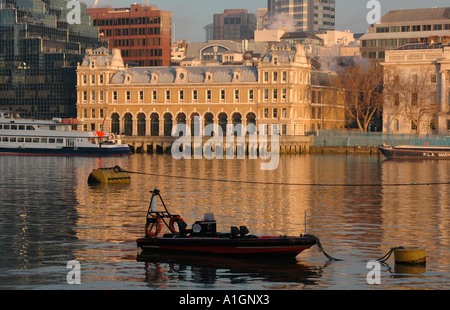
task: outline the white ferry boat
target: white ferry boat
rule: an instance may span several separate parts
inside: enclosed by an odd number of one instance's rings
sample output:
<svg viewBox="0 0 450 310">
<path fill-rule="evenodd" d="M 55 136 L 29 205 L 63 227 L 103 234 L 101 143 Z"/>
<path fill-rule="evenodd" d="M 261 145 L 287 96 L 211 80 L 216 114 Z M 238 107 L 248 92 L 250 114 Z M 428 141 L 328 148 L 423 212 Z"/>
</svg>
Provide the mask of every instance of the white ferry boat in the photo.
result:
<svg viewBox="0 0 450 310">
<path fill-rule="evenodd" d="M 20 155 L 43 156 L 91 156 L 95 157 L 118 156 L 125 156 L 130 155 L 130 149 L 128 145 L 114 143 L 105 132 L 92 132 L 72 130 L 72 126 L 77 124 L 77 119 L 71 119 L 36 120 L 21 118 L 17 112 L 4 111 L 0 111 L 0 155 Z"/>
</svg>

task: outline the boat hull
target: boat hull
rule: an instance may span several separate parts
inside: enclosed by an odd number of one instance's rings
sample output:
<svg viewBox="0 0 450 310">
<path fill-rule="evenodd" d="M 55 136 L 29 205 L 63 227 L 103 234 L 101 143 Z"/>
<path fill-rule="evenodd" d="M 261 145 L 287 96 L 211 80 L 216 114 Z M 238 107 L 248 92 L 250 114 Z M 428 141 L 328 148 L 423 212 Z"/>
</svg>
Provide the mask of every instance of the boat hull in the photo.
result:
<svg viewBox="0 0 450 310">
<path fill-rule="evenodd" d="M 450 148 L 436 147 L 404 147 L 400 148 L 392 147 L 384 147 L 379 147 L 380 152 L 389 159 L 409 159 L 446 160 L 450 160 Z"/>
<path fill-rule="evenodd" d="M 302 236 L 298 237 L 260 237 L 216 238 L 198 237 L 174 238 L 142 238 L 137 240 L 137 247 L 148 253 L 163 252 L 195 253 L 200 254 L 204 253 L 225 256 L 245 256 L 249 255 L 268 256 L 276 256 L 295 257 L 305 250 L 316 244 L 315 238 L 308 236 Z"/>
<path fill-rule="evenodd" d="M 71 148 L 50 149 L 36 148 L 0 148 L 0 155 L 28 156 L 69 156 L 92 157 L 113 157 L 126 156 L 130 155 L 130 151 L 129 147 L 118 147 L 114 148 L 77 148 L 79 149 Z"/>
</svg>

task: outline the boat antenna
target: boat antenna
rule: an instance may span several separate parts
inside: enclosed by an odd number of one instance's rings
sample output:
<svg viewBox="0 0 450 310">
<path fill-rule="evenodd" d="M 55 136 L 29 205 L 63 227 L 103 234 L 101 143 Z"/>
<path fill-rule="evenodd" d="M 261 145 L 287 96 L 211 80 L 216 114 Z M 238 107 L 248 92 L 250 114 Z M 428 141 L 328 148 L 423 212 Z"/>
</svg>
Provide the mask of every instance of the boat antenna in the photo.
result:
<svg viewBox="0 0 450 310">
<path fill-rule="evenodd" d="M 305 235 L 309 234 L 307 232 L 307 211 L 305 211 Z"/>
</svg>

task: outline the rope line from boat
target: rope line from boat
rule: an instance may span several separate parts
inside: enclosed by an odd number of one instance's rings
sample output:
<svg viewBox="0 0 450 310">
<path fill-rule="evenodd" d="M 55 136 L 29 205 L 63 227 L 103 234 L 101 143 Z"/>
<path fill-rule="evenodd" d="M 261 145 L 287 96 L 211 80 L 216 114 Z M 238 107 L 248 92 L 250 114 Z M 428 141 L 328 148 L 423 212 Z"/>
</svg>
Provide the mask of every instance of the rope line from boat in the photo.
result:
<svg viewBox="0 0 450 310">
<path fill-rule="evenodd" d="M 115 171 L 141 175 L 153 176 L 158 177 L 173 178 L 190 180 L 201 181 L 215 182 L 232 183 L 247 184 L 258 185 L 268 185 L 291 186 L 305 186 L 328 187 L 396 187 L 419 186 L 429 186 L 446 185 L 450 185 L 450 182 L 441 182 L 419 183 L 403 183 L 381 184 L 342 184 L 320 183 L 298 183 L 276 182 L 247 181 L 241 180 L 217 179 L 202 178 L 198 177 L 194 177 L 171 175 L 143 172 L 130 171 L 126 170 L 122 170 L 119 166 L 114 167 Z"/>
<path fill-rule="evenodd" d="M 313 237 L 319 250 L 323 253 L 325 257 L 331 261 L 345 261 L 342 259 L 338 259 L 333 257 L 327 253 L 325 251 L 318 237 L 313 235 L 308 235 L 312 237 Z M 405 248 L 401 246 L 399 247 L 394 247 L 390 249 L 388 253 L 376 260 L 377 261 L 383 264 L 387 263 L 386 262 L 396 250 L 403 249 Z"/>
<path fill-rule="evenodd" d="M 321 252 L 325 255 L 325 257 L 331 261 L 343 261 L 342 259 L 338 259 L 333 257 L 325 252 L 325 251 L 321 243 L 319 238 L 318 237 L 313 235 L 308 235 L 312 237 L 313 237 L 316 243 L 316 244 L 320 251 Z"/>
</svg>

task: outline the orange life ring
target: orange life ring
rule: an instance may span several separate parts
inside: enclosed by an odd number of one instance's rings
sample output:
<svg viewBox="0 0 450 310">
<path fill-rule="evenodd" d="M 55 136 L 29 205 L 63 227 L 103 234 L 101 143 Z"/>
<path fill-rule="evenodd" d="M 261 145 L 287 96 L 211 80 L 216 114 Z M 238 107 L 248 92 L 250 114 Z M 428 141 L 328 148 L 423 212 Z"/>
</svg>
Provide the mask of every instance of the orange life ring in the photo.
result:
<svg viewBox="0 0 450 310">
<path fill-rule="evenodd" d="M 162 228 L 162 222 L 161 218 L 158 218 L 154 217 L 151 219 L 155 220 L 156 226 L 156 233 L 153 233 L 151 230 L 152 225 L 147 225 L 146 229 L 146 233 L 147 237 L 154 238 L 152 237 L 157 237 L 160 232 L 161 232 Z"/>
<path fill-rule="evenodd" d="M 179 233 L 179 231 L 178 231 L 174 228 L 174 224 L 180 222 L 184 223 L 185 226 L 187 226 L 186 223 L 180 216 L 176 215 L 177 216 L 172 216 L 170 219 L 169 225 L 169 229 L 170 229 L 172 233 Z M 179 224 L 178 225 L 179 227 Z"/>
</svg>

